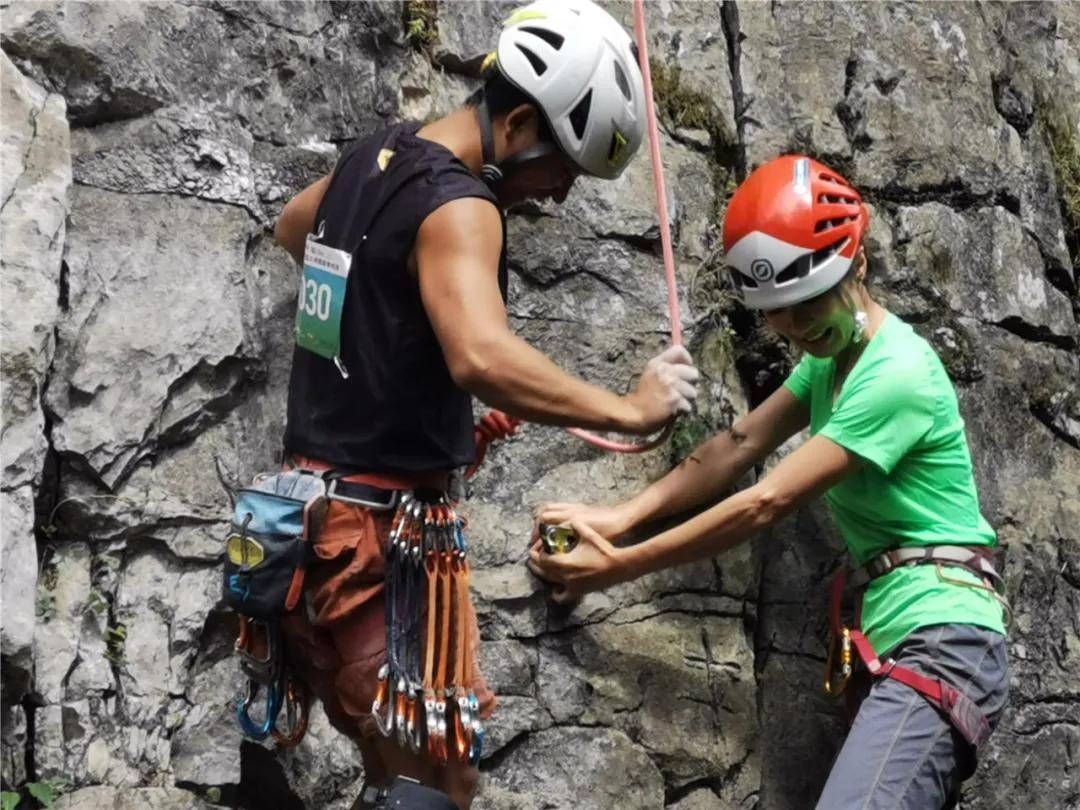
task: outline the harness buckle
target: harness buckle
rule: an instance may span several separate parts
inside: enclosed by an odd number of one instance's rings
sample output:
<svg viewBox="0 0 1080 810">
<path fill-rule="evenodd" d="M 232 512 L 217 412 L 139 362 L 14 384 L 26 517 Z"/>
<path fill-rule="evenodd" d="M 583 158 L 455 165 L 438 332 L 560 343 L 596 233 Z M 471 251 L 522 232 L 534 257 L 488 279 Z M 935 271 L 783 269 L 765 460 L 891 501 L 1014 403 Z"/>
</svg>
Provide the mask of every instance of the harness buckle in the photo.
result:
<svg viewBox="0 0 1080 810">
<path fill-rule="evenodd" d="M 363 507 L 373 511 L 388 511 L 396 508 L 402 498 L 402 490 L 382 490 L 389 493 L 389 499 L 385 501 L 378 501 L 354 495 L 343 494 L 340 490 L 343 483 L 347 489 L 350 482 L 340 478 L 330 480 L 327 489 L 327 498 L 349 504 Z M 378 488 L 370 487 L 374 490 Z"/>
</svg>

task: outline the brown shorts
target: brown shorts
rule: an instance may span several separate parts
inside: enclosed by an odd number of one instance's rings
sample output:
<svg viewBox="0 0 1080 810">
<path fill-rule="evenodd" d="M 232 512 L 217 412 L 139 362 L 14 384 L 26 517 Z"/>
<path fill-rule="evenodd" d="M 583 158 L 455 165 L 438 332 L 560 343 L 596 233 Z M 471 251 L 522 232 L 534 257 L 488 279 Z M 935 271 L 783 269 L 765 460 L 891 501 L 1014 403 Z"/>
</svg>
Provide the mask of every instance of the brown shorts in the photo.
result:
<svg viewBox="0 0 1080 810">
<path fill-rule="evenodd" d="M 322 703 L 330 721 L 343 735 L 371 739 L 379 734 L 371 710 L 375 696 L 378 670 L 386 659 L 384 587 L 384 544 L 391 527 L 393 511 L 374 512 L 366 508 L 332 500 L 321 532 L 315 544 L 315 558 L 307 569 L 305 586 L 308 608 L 302 604 L 284 619 L 283 627 L 291 663 Z M 474 686 L 483 719 L 491 716 L 496 701 L 478 668 Z M 469 603 L 472 638 L 479 639 L 474 610 Z M 475 661 L 478 650 L 469 651 Z"/>
</svg>

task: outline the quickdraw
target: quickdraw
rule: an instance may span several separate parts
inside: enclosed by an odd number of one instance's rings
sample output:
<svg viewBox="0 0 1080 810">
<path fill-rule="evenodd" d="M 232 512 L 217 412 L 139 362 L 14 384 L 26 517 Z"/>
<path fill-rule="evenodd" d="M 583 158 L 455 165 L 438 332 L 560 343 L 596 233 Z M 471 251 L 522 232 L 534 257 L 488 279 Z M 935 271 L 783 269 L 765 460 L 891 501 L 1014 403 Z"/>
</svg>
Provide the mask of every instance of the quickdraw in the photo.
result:
<svg viewBox="0 0 1080 810">
<path fill-rule="evenodd" d="M 413 492 L 402 495 L 386 543 L 386 662 L 379 671 L 372 711 L 379 733 L 416 752 L 424 751 L 437 764 L 446 764 L 452 755 L 462 762 L 478 763 L 481 754 L 484 734 L 474 687 L 475 674 L 472 661 L 475 644 L 469 607 L 469 568 L 462 521 L 443 495 L 424 501 Z"/>
</svg>

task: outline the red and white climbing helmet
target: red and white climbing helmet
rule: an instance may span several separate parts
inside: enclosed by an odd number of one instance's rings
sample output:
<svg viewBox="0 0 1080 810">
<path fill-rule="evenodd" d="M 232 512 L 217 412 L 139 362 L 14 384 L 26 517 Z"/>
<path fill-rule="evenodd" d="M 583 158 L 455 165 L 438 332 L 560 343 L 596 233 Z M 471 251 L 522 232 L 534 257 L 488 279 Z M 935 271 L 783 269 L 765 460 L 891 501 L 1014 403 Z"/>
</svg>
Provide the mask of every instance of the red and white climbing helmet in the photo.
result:
<svg viewBox="0 0 1080 810">
<path fill-rule="evenodd" d="M 643 81 L 633 42 L 627 32 L 609 13 L 589 0 L 539 0 L 512 13 L 505 23 L 497 45 L 495 64 L 507 79 L 534 100 L 544 114 L 562 151 L 588 174 L 607 179 L 618 178 L 642 142 L 646 120 Z"/>
<path fill-rule="evenodd" d="M 759 167 L 738 187 L 727 208 L 723 226 L 723 244 L 736 291 L 748 307 L 769 310 L 794 305 L 834 288 L 846 275 L 853 262 L 870 219 L 859 193 L 843 177 L 820 163 L 805 156 L 791 155 L 777 158 Z"/>
</svg>

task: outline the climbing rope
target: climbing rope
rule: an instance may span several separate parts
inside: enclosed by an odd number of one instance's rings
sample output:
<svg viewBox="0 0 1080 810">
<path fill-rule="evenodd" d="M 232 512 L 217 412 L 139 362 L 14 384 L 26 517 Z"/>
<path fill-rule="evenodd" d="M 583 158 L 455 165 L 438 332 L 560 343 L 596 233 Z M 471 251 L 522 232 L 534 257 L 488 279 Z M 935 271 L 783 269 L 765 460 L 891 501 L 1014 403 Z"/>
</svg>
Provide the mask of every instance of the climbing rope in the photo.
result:
<svg viewBox="0 0 1080 810">
<path fill-rule="evenodd" d="M 640 67 L 643 78 L 649 140 L 669 307 L 672 345 L 681 345 L 682 341 L 680 314 L 666 193 L 655 109 L 646 35 L 643 0 L 634 0 L 635 29 Z M 494 441 L 515 435 L 524 421 L 493 409 L 480 420 L 475 429 L 476 461 L 466 470 L 465 477 L 471 478 L 483 462 L 489 445 Z M 668 440 L 674 428 L 673 419 L 658 436 L 641 444 L 631 444 L 612 441 L 580 428 L 566 428 L 567 432 L 599 448 L 620 453 L 641 453 L 653 449 Z"/>
</svg>

